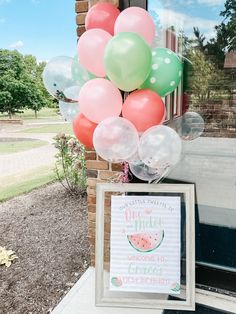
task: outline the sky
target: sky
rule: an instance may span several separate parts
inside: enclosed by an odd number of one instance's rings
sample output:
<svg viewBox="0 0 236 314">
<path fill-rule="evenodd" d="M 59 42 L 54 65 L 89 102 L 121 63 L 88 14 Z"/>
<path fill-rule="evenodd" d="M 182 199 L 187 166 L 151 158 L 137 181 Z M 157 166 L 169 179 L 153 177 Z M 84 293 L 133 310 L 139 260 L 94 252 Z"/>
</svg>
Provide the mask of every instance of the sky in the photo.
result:
<svg viewBox="0 0 236 314">
<path fill-rule="evenodd" d="M 0 48 L 9 49 L 16 49 L 25 54 L 31 54 L 37 57 L 39 61 L 43 60 L 47 61 L 56 56 L 74 56 L 76 53 L 76 32 L 75 13 L 74 8 L 75 4 L 75 0 L 0 0 Z M 223 7 L 225 0 L 149 0 L 149 9 L 156 11 L 163 25 L 174 24 L 184 29 L 185 33 L 189 35 L 193 33 L 193 26 L 198 26 L 207 38 L 214 36 L 214 27 L 222 19 L 218 16 Z"/>
<path fill-rule="evenodd" d="M 161 25 L 169 26 L 174 25 L 175 29 L 179 29 L 183 30 L 186 35 L 191 36 L 193 33 L 193 27 L 199 27 L 200 31 L 205 35 L 207 39 L 214 37 L 215 33 L 214 26 L 218 24 L 222 21 L 222 17 L 220 17 L 220 13 L 224 7 L 225 0 L 149 0 L 149 10 L 154 10 L 159 17 Z"/>
<path fill-rule="evenodd" d="M 76 34 L 75 9 L 75 0 L 0 0 L 0 48 L 9 49 L 16 49 L 25 54 L 31 54 L 37 57 L 39 61 L 45 60 L 46 61 L 57 56 L 74 56 L 76 53 L 76 43 L 77 39 Z"/>
</svg>

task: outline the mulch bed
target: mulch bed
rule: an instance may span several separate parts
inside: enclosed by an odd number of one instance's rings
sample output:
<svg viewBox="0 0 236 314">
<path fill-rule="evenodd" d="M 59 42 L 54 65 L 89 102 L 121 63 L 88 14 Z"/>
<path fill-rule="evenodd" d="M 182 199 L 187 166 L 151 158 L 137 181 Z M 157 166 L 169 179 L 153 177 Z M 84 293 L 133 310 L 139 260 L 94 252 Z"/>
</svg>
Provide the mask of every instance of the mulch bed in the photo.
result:
<svg viewBox="0 0 236 314">
<path fill-rule="evenodd" d="M 89 245 L 87 235 L 87 218 L 86 197 L 75 197 L 68 194 L 59 183 L 55 183 L 36 190 L 29 193 L 0 204 L 0 245 L 16 252 L 18 259 L 8 268 L 0 266 L 0 314 L 17 314 L 50 313 L 53 308 L 57 305 L 62 298 L 85 271 L 89 264 Z"/>
</svg>

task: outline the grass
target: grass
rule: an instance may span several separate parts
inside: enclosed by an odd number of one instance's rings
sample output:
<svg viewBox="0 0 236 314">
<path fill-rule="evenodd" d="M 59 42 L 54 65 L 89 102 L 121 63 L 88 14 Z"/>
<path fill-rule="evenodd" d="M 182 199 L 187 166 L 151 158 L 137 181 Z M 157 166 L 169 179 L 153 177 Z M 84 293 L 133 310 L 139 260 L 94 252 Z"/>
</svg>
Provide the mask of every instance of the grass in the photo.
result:
<svg viewBox="0 0 236 314">
<path fill-rule="evenodd" d="M 35 119 L 35 115 L 33 110 L 27 109 L 21 114 L 16 114 L 13 118 L 17 119 L 17 118 L 25 120 L 33 120 L 47 119 L 51 118 L 60 120 L 60 116 L 57 114 L 58 110 L 59 109 L 53 108 L 43 108 L 38 112 L 38 116 L 37 119 Z M 8 119 L 8 115 L 6 114 L 0 114 L 0 119 Z"/>
<path fill-rule="evenodd" d="M 7 154 L 20 152 L 29 150 L 31 149 L 40 147 L 48 144 L 48 142 L 39 140 L 35 140 L 31 141 L 18 141 L 0 142 L 0 154 Z"/>
<path fill-rule="evenodd" d="M 34 128 L 31 128 L 20 131 L 20 133 L 55 133 L 60 133 L 62 132 L 68 134 L 73 134 L 72 127 L 72 125 L 70 124 L 64 123 L 62 124 L 56 124 L 46 125 Z"/>
<path fill-rule="evenodd" d="M 28 172 L 22 173 L 21 174 L 4 177 L 0 180 L 0 203 L 6 200 L 22 194 L 33 190 L 51 182 L 56 181 L 55 174 L 52 166 L 45 166 L 43 167 L 39 167 L 35 169 Z"/>
</svg>

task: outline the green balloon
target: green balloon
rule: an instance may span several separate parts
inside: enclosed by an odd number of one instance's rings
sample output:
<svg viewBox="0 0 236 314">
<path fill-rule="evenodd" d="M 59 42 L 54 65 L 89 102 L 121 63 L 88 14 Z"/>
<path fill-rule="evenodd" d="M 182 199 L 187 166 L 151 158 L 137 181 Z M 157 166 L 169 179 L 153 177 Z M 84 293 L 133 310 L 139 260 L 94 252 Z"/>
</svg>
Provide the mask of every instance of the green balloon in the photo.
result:
<svg viewBox="0 0 236 314">
<path fill-rule="evenodd" d="M 148 45 L 138 34 L 129 32 L 122 32 L 113 37 L 106 46 L 104 59 L 106 72 L 111 81 L 120 89 L 124 91 L 131 91 L 136 89 L 144 82 L 148 75 L 151 69 L 151 50 Z"/>
<path fill-rule="evenodd" d="M 95 78 L 95 77 L 92 73 L 88 72 L 85 68 L 83 68 L 79 62 L 78 58 L 79 57 L 75 56 L 71 67 L 71 71 L 73 79 L 78 83 L 81 88 L 87 81 L 88 81 Z"/>
<path fill-rule="evenodd" d="M 143 89 L 150 89 L 154 91 L 163 97 L 169 94 L 175 90 L 179 84 L 183 73 L 183 66 L 181 61 L 177 55 L 171 50 L 166 48 L 156 48 L 152 50 L 152 68 L 147 79 L 141 87 Z"/>
</svg>

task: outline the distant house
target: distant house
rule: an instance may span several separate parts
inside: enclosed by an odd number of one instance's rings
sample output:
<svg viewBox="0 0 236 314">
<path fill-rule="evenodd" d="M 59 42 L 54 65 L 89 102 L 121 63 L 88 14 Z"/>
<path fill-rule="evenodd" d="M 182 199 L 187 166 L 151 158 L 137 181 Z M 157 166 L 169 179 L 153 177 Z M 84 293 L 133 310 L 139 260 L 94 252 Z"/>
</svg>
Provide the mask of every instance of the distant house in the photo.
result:
<svg viewBox="0 0 236 314">
<path fill-rule="evenodd" d="M 224 65 L 225 70 L 226 69 L 235 69 L 236 71 L 236 52 L 230 52 L 226 53 Z"/>
<path fill-rule="evenodd" d="M 226 53 L 224 65 L 225 70 L 231 74 L 232 78 L 232 82 L 235 82 L 236 80 L 236 52 L 234 51 Z M 236 105 L 236 85 L 235 83 L 235 87 L 232 92 L 231 97 L 231 105 Z"/>
</svg>

